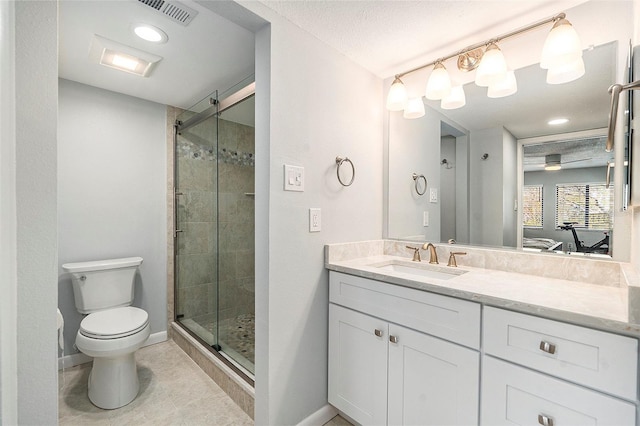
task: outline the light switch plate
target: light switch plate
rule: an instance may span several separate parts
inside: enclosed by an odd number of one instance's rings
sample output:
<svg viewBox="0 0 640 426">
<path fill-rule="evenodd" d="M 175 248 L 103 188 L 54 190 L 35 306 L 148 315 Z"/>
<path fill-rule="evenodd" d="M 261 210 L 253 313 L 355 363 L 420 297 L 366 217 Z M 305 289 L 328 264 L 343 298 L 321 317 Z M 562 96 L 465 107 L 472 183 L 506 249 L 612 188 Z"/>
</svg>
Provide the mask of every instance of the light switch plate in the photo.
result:
<svg viewBox="0 0 640 426">
<path fill-rule="evenodd" d="M 430 189 L 429 198 L 429 202 L 433 203 L 437 203 L 438 201 L 438 197 L 437 188 L 432 188 Z"/>
<path fill-rule="evenodd" d="M 310 208 L 309 211 L 309 232 L 320 232 L 321 230 L 321 209 L 319 208 Z"/>
<path fill-rule="evenodd" d="M 424 227 L 428 227 L 429 225 L 429 212 L 427 211 L 423 211 L 423 225 Z"/>
<path fill-rule="evenodd" d="M 300 192 L 304 191 L 304 167 L 300 166 L 296 166 L 284 164 L 284 191 L 296 191 Z"/>
</svg>

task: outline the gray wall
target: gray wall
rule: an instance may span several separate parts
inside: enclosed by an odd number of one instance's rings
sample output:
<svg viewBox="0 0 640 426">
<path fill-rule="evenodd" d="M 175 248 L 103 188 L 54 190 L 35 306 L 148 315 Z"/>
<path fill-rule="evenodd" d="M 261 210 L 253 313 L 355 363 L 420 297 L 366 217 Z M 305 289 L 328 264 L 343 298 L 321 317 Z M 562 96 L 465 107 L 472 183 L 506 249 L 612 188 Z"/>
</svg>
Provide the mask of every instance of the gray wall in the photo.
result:
<svg viewBox="0 0 640 426">
<path fill-rule="evenodd" d="M 422 241 L 440 241 L 441 200 L 434 204 L 429 202 L 429 189 L 436 188 L 440 200 L 442 192 L 440 182 L 440 140 L 442 115 L 426 105 L 425 116 L 417 119 L 404 119 L 401 112 L 389 112 L 389 127 L 388 214 L 388 236 L 392 238 L 415 239 Z M 414 180 L 411 173 L 423 174 L 429 183 L 425 194 L 421 196 L 416 193 Z M 425 211 L 429 212 L 429 226 L 423 227 L 423 215 Z"/>
<path fill-rule="evenodd" d="M 469 151 L 469 138 L 467 134 L 456 138 L 456 162 L 455 166 L 456 182 L 456 240 L 460 243 L 469 243 Z"/>
<path fill-rule="evenodd" d="M 516 185 L 516 139 L 502 127 L 493 128 L 472 131 L 470 135 L 469 207 L 470 217 L 470 243 L 488 246 L 516 246 L 516 213 L 514 209 L 514 203 L 517 198 Z M 480 159 L 485 153 L 489 155 L 486 160 Z"/>
<path fill-rule="evenodd" d="M 450 164 L 446 165 L 440 165 L 440 189 L 439 193 L 441 214 L 440 233 L 441 240 L 445 241 L 452 238 L 457 240 L 456 229 L 456 176 L 458 167 L 456 153 L 456 138 L 452 136 L 443 136 L 441 140 L 440 160 L 446 158 Z"/>
<path fill-rule="evenodd" d="M 0 152 L 1 194 L 0 211 L 2 278 L 0 282 L 1 303 L 0 368 L 0 424 L 57 424 L 56 336 L 55 332 L 57 295 L 56 288 L 57 238 L 56 188 L 57 48 L 57 14 L 55 2 L 34 2 L 5 2 L 0 6 L 2 67 L 0 91 L 2 98 L 2 148 Z"/>
<path fill-rule="evenodd" d="M 524 175 L 524 185 L 543 185 L 543 229 L 524 228 L 523 233 L 523 237 L 540 238 L 549 238 L 563 242 L 563 249 L 567 249 L 567 243 L 571 243 L 574 251 L 576 248 L 571 231 L 555 230 L 555 212 L 556 194 L 555 185 L 559 183 L 604 183 L 604 179 L 606 172 L 606 167 L 594 167 L 592 168 L 567 169 L 551 172 L 540 171 L 532 172 L 526 172 Z M 585 245 L 592 245 L 596 242 L 602 239 L 604 235 L 602 231 L 591 231 L 577 230 L 578 236 L 581 241 L 584 241 Z M 616 238 L 613 233 L 611 239 Z"/>
<path fill-rule="evenodd" d="M 166 331 L 167 247 L 166 233 L 167 219 L 166 188 L 166 106 L 65 80 L 59 79 L 58 158 L 59 265 L 72 262 L 134 256 L 140 256 L 144 258 L 136 284 L 134 305 L 143 308 L 149 313 L 152 333 Z M 65 319 L 65 354 L 76 352 L 72 346 L 82 317 L 75 308 L 70 277 L 59 268 L 59 306 Z"/>
<path fill-rule="evenodd" d="M 256 34 L 256 412 L 256 424 L 295 424 L 327 404 L 328 274 L 324 267 L 324 244 L 381 238 L 382 229 L 382 81 L 258 2 L 241 2 L 246 7 L 272 23 Z M 284 163 L 305 166 L 305 192 L 283 192 L 283 167 Z M 348 156 L 354 162 L 357 172 L 353 186 L 343 188 L 336 179 L 336 155 Z M 322 232 L 308 233 L 308 208 L 322 208 Z"/>
</svg>

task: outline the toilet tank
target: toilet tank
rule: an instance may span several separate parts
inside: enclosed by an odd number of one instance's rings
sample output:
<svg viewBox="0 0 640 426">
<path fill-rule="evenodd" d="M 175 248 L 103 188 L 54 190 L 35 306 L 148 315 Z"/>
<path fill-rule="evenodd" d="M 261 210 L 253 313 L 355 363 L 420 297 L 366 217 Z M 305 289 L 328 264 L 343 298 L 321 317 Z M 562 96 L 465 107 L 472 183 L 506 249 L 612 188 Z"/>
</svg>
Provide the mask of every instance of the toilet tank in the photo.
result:
<svg viewBox="0 0 640 426">
<path fill-rule="evenodd" d="M 79 312 L 85 314 L 112 308 L 131 305 L 134 298 L 134 286 L 136 270 L 143 260 L 140 256 L 125 258 L 63 264 L 61 269 L 71 274 L 76 307 Z"/>
</svg>

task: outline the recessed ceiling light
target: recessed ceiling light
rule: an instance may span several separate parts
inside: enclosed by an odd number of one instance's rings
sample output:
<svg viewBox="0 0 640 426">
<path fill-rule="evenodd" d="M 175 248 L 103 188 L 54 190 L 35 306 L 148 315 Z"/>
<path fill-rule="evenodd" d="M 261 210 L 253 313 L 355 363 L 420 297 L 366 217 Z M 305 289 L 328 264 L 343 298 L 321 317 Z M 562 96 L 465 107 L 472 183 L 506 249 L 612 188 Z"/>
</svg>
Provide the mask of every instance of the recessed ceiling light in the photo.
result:
<svg viewBox="0 0 640 426">
<path fill-rule="evenodd" d="M 141 76 L 148 77 L 156 63 L 160 61 L 162 57 L 125 45 L 116 42 L 94 34 L 91 44 L 89 54 L 90 61 L 116 69 Z"/>
<path fill-rule="evenodd" d="M 168 37 L 166 33 L 160 29 L 152 25 L 140 23 L 132 24 L 132 29 L 135 34 L 142 39 L 150 42 L 159 43 L 165 43 L 168 41 Z"/>
<path fill-rule="evenodd" d="M 556 118 L 558 119 L 553 119 L 549 121 L 548 122 L 549 125 L 558 125 L 567 123 L 569 120 L 565 118 Z"/>
</svg>

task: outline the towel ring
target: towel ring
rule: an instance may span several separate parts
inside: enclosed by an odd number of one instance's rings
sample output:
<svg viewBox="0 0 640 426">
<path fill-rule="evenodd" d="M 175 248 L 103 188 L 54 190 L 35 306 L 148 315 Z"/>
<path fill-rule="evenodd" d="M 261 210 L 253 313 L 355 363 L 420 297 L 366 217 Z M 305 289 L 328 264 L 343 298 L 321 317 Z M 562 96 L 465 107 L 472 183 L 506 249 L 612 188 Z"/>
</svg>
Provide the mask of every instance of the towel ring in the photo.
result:
<svg viewBox="0 0 640 426">
<path fill-rule="evenodd" d="M 421 196 L 425 194 L 428 184 L 427 180 L 425 176 L 421 174 L 419 176 L 417 173 L 413 173 L 412 176 L 414 183 L 415 189 L 417 194 Z M 421 193 L 419 189 L 419 187 L 418 183 L 420 179 L 424 180 L 424 188 Z"/>
<path fill-rule="evenodd" d="M 336 160 L 337 168 L 337 176 L 338 180 L 342 186 L 349 186 L 353 183 L 355 176 L 355 167 L 352 161 L 347 157 L 341 158 L 343 157 L 337 156 L 335 162 Z M 341 178 L 340 175 L 340 168 L 344 162 L 348 162 L 351 166 L 352 170 L 352 175 L 351 179 L 348 183 L 344 183 Z"/>
</svg>

